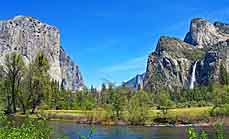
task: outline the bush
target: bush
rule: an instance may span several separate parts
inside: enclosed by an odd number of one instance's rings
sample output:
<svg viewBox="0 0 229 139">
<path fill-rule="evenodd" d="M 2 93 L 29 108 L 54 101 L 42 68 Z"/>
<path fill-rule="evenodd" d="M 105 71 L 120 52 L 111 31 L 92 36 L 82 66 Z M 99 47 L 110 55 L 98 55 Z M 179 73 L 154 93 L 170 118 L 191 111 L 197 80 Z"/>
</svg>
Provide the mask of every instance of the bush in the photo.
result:
<svg viewBox="0 0 229 139">
<path fill-rule="evenodd" d="M 226 104 L 222 105 L 218 107 L 213 108 L 211 111 L 211 116 L 229 116 L 229 104 Z"/>
<path fill-rule="evenodd" d="M 27 118 L 26 118 L 20 126 L 12 126 L 12 123 L 8 124 L 1 128 L 0 129 L 0 139 L 50 139 L 51 137 L 51 130 L 48 126 L 46 122 L 42 120 L 34 120 Z"/>
<path fill-rule="evenodd" d="M 128 107 L 128 119 L 131 123 L 132 124 L 136 125 L 137 124 L 145 124 L 146 121 L 148 117 L 146 116 L 148 116 L 149 108 L 149 97 L 147 93 L 142 91 L 143 92 L 138 92 L 131 97 Z"/>
<path fill-rule="evenodd" d="M 221 123 L 217 123 L 215 126 L 216 135 L 216 139 L 224 139 L 224 125 Z"/>
</svg>

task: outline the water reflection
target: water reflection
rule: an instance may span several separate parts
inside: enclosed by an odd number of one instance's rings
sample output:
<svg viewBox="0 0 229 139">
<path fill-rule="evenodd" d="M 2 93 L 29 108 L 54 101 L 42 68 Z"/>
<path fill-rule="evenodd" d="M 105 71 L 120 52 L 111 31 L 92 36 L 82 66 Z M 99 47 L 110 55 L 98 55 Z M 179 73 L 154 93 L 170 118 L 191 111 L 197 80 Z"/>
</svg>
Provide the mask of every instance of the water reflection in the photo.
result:
<svg viewBox="0 0 229 139">
<path fill-rule="evenodd" d="M 186 137 L 185 138 L 186 127 L 143 127 L 123 126 L 116 126 L 108 127 L 104 126 L 96 125 L 96 132 L 93 139 L 185 139 Z M 90 130 L 91 126 L 89 125 L 82 125 L 70 122 L 61 122 L 53 121 L 49 123 L 54 129 L 55 134 L 60 134 L 61 132 L 62 131 L 72 139 L 78 139 L 78 135 L 76 134 L 87 135 Z M 212 127 L 205 127 L 204 129 L 208 132 L 210 136 L 209 139 L 214 139 L 214 132 Z M 225 129 L 226 134 L 225 139 L 229 139 L 229 131 L 227 126 Z M 200 127 L 195 129 L 200 130 Z"/>
</svg>

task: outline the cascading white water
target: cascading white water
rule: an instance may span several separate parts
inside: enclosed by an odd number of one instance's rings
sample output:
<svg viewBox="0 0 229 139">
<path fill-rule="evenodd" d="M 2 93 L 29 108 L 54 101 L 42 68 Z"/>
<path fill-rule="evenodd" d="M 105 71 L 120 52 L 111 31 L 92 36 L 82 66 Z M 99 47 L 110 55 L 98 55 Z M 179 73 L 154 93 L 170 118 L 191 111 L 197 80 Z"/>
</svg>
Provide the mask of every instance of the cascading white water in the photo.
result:
<svg viewBox="0 0 229 139">
<path fill-rule="evenodd" d="M 194 83 L 196 82 L 196 78 L 195 75 L 196 69 L 197 61 L 196 61 L 193 66 L 192 75 L 190 85 L 190 89 L 193 89 L 194 87 Z"/>
</svg>

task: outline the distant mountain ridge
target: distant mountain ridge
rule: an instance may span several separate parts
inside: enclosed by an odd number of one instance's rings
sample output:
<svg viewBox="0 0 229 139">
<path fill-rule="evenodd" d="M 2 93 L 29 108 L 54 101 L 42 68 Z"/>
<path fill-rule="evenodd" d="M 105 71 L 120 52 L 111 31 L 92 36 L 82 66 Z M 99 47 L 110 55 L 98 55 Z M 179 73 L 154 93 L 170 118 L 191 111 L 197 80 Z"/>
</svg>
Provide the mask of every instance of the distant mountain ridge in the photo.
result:
<svg viewBox="0 0 229 139">
<path fill-rule="evenodd" d="M 39 51 L 43 51 L 47 57 L 49 61 L 50 67 L 49 73 L 52 79 L 56 80 L 61 84 L 67 89 L 75 91 L 79 89 L 84 86 L 83 79 L 78 67 L 70 57 L 69 57 L 61 46 L 60 41 L 60 34 L 59 30 L 55 27 L 44 23 L 32 17 L 26 16 L 17 16 L 12 19 L 3 21 L 0 21 L 0 64 L 3 64 L 4 60 L 6 54 L 13 52 L 19 52 L 23 57 L 23 58 L 27 64 L 33 60 L 36 55 Z"/>
<path fill-rule="evenodd" d="M 134 77 L 128 81 L 123 83 L 124 86 L 134 90 L 143 89 L 143 86 L 144 82 L 143 84 L 145 73 L 142 74 L 139 74 Z"/>
</svg>

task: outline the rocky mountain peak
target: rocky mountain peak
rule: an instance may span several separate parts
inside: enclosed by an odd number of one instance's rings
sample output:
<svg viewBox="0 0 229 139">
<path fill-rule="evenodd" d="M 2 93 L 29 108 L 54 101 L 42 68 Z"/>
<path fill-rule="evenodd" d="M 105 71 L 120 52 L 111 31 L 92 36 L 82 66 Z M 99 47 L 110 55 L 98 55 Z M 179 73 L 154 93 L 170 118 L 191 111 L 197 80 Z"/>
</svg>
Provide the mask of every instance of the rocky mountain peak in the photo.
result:
<svg viewBox="0 0 229 139">
<path fill-rule="evenodd" d="M 219 74 L 219 66 L 222 61 L 224 65 L 226 65 L 227 70 L 229 73 L 229 55 L 228 57 L 229 49 L 229 25 L 224 23 L 219 22 L 211 23 L 208 20 L 200 18 L 196 18 L 191 21 L 190 29 L 185 38 L 184 41 L 173 37 L 162 36 L 159 40 L 157 45 L 155 51 L 149 55 L 148 60 L 146 71 L 144 78 L 144 89 L 153 92 L 159 89 L 164 88 L 168 88 L 174 90 L 177 88 L 192 88 L 196 86 L 204 85 L 208 85 L 212 81 L 217 81 Z"/>
<path fill-rule="evenodd" d="M 211 46 L 218 43 L 218 42 L 227 40 L 228 38 L 229 40 L 229 33 L 228 35 L 229 30 L 229 26 L 226 24 L 225 24 L 218 22 L 214 23 L 214 24 L 205 19 L 201 18 L 196 18 L 191 21 L 190 28 L 189 32 L 187 33 L 185 38 L 184 41 L 188 43 L 198 47 L 207 49 Z"/>
<path fill-rule="evenodd" d="M 28 16 L 17 16 L 12 19 L 0 21 L 0 65 L 4 62 L 5 55 L 12 52 L 16 51 L 22 55 L 26 63 L 30 63 L 34 58 L 38 52 L 42 51 L 47 57 L 49 61 L 50 67 L 49 73 L 52 79 L 56 80 L 60 83 L 65 83 L 66 89 L 75 90 L 79 88 L 79 87 L 83 85 L 83 81 L 78 67 L 65 52 L 61 49 L 60 45 L 60 34 L 59 30 L 55 27 L 48 24 L 42 22 L 32 17 Z"/>
</svg>

